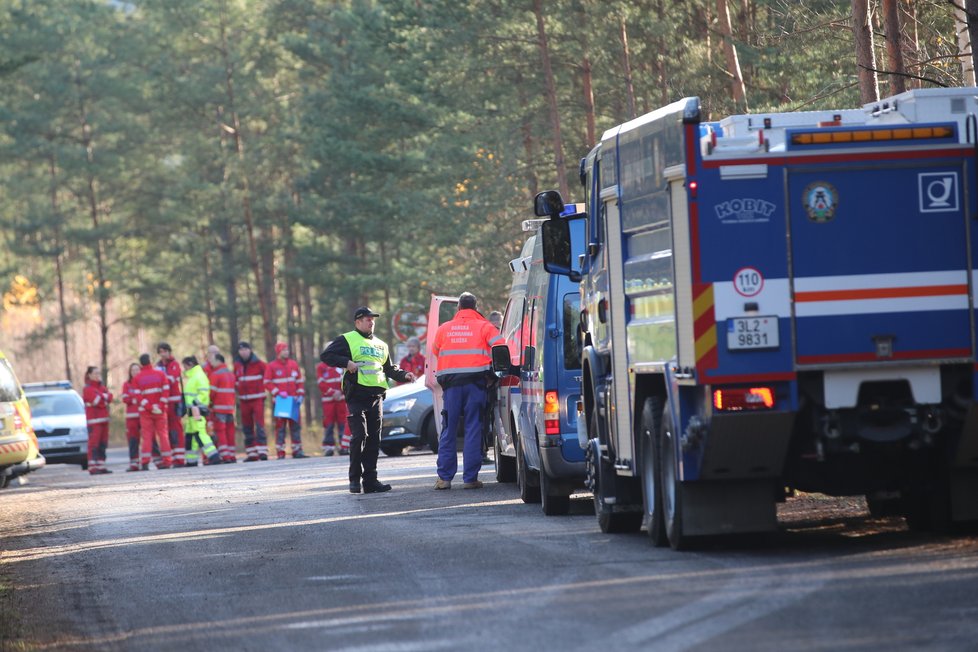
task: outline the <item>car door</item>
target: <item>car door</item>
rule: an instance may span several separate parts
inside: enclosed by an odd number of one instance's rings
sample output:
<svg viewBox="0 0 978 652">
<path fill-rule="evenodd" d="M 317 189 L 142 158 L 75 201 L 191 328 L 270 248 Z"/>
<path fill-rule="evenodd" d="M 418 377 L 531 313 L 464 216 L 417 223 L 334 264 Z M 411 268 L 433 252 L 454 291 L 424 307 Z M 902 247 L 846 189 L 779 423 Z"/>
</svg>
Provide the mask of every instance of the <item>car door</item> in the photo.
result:
<svg viewBox="0 0 978 652">
<path fill-rule="evenodd" d="M 431 390 L 433 399 L 434 420 L 439 437 L 442 431 L 443 392 L 441 387 L 437 382 L 435 374 L 437 361 L 431 350 L 433 342 L 439 326 L 448 321 L 456 314 L 458 298 L 440 295 L 432 295 L 429 307 L 426 336 L 427 344 L 425 372 L 425 386 Z"/>
</svg>

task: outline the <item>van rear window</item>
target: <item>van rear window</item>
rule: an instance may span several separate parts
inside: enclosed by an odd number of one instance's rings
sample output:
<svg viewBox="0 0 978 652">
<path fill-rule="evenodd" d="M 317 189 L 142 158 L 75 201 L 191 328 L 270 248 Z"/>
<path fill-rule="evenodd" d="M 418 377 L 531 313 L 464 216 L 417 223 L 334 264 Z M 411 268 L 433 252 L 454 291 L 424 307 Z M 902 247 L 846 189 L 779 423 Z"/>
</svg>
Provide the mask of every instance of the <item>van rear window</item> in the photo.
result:
<svg viewBox="0 0 978 652">
<path fill-rule="evenodd" d="M 579 328 L 580 322 L 580 299 L 579 294 L 569 294 L 564 295 L 563 306 L 563 336 L 564 368 L 568 370 L 576 370 L 581 368 Z"/>
</svg>

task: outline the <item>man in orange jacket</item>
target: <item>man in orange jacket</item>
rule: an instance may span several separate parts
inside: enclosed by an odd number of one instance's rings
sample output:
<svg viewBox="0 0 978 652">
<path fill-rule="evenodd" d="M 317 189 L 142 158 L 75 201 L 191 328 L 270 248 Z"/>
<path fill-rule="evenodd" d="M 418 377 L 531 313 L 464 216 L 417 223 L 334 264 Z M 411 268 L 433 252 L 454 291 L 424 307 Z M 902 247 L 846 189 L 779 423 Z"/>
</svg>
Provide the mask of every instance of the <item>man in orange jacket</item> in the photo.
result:
<svg viewBox="0 0 978 652">
<path fill-rule="evenodd" d="M 445 416 L 439 443 L 437 466 L 438 479 L 434 489 L 449 489 L 457 470 L 456 435 L 459 420 L 464 413 L 463 489 L 477 489 L 483 486 L 478 477 L 483 460 L 482 449 L 483 425 L 487 395 L 487 381 L 491 374 L 491 346 L 504 342 L 498 330 L 476 310 L 477 302 L 473 294 L 466 292 L 459 296 L 457 316 L 438 327 L 431 350 L 436 358 L 436 379 L 443 389 Z"/>
</svg>

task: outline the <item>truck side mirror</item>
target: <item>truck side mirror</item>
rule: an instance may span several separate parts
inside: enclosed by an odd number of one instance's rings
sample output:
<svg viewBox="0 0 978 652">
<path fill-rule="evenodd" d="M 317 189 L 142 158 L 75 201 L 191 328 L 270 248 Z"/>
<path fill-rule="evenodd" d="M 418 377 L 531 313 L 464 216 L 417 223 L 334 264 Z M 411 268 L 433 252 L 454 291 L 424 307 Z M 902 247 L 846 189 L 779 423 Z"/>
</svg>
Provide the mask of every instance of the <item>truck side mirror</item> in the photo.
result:
<svg viewBox="0 0 978 652">
<path fill-rule="evenodd" d="M 564 208 L 564 203 L 559 192 L 554 190 L 548 190 L 537 194 L 534 201 L 534 211 L 536 216 L 541 217 L 554 217 L 560 215 Z"/>
<path fill-rule="evenodd" d="M 492 370 L 497 373 L 508 375 L 510 368 L 510 355 L 508 345 L 496 345 L 491 348 Z"/>
<path fill-rule="evenodd" d="M 529 345 L 525 347 L 523 354 L 522 369 L 524 371 L 532 371 L 535 367 L 535 346 Z"/>
<path fill-rule="evenodd" d="M 562 219 L 551 219 L 541 224 L 541 233 L 544 263 L 544 268 L 547 272 L 570 277 L 571 280 L 576 282 L 581 280 L 581 274 L 572 268 L 572 253 L 569 221 Z"/>
</svg>

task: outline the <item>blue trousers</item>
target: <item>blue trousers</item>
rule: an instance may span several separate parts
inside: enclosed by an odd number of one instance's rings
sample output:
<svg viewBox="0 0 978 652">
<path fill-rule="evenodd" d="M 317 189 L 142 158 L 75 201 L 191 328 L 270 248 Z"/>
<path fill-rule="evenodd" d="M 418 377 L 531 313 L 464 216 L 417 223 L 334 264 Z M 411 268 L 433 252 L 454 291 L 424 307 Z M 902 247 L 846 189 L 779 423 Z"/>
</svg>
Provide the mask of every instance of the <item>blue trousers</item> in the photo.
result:
<svg viewBox="0 0 978 652">
<path fill-rule="evenodd" d="M 449 387 L 444 390 L 443 430 L 440 436 L 437 465 L 437 474 L 440 479 L 449 481 L 453 479 L 457 472 L 456 438 L 460 420 L 464 420 L 463 471 L 463 482 L 472 482 L 477 480 L 482 463 L 482 423 L 484 416 L 486 400 L 486 387 L 479 383 L 467 383 L 462 385 Z"/>
</svg>

